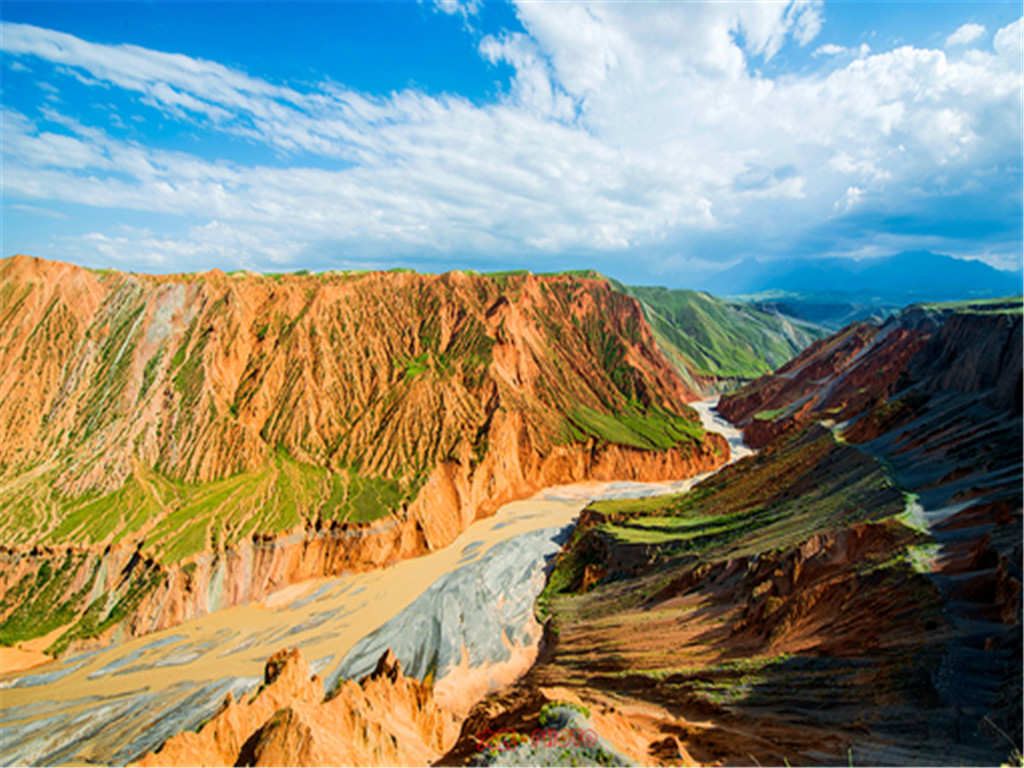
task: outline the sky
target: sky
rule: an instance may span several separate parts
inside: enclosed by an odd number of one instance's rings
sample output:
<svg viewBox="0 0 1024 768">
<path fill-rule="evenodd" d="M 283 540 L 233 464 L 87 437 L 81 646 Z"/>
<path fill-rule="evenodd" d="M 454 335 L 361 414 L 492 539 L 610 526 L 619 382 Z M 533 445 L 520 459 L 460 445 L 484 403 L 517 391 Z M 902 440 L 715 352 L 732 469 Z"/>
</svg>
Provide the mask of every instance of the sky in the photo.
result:
<svg viewBox="0 0 1024 768">
<path fill-rule="evenodd" d="M 30 2 L 0 4 L 2 256 L 18 253 L 140 272 L 250 269 L 272 271 L 413 267 L 419 271 L 594 268 L 629 283 L 679 286 L 748 258 L 871 257 L 922 249 L 1018 270 L 1022 266 L 1022 2 L 819 2 L 453 2 Z"/>
</svg>

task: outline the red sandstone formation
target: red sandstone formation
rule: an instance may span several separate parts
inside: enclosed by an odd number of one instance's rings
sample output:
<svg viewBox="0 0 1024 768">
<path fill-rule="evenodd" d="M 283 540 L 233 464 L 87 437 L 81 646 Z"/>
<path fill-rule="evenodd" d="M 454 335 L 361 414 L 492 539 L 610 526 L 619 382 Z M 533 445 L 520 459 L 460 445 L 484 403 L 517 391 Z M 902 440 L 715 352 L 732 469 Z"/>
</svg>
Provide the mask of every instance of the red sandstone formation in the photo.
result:
<svg viewBox="0 0 1024 768">
<path fill-rule="evenodd" d="M 230 694 L 214 717 L 195 732 L 182 733 L 167 740 L 156 752 L 145 755 L 136 766 L 254 766 L 427 765 L 453 744 L 458 729 L 454 717 L 436 707 L 430 687 L 403 675 L 401 666 L 390 650 L 381 658 L 374 672 L 357 682 L 345 681 L 332 697 L 324 700 L 322 681 L 313 674 L 297 649 L 276 653 L 266 664 L 264 684 L 247 700 L 236 701 Z"/>
<path fill-rule="evenodd" d="M 219 273 L 154 276 L 95 271 L 20 255 L 0 262 L 4 306 L 0 321 L 0 470 L 4 503 L 1 589 L 11 593 L 47 563 L 63 580 L 34 612 L 82 615 L 98 594 L 93 615 L 54 646 L 101 641 L 120 628 L 139 634 L 171 626 L 212 610 L 254 600 L 297 580 L 379 566 L 445 546 L 474 520 L 548 485 L 588 479 L 674 480 L 710 470 L 727 460 L 728 447 L 717 435 L 701 435 L 687 390 L 656 346 L 637 303 L 599 280 L 565 276 L 382 273 L 263 276 Z M 0 605 L 0 622 L 13 609 Z"/>
<path fill-rule="evenodd" d="M 1021 374 L 1021 314 L 994 308 L 956 310 L 911 308 L 881 325 L 857 324 L 815 343 L 783 367 L 722 398 L 718 410 L 730 420 L 743 427 L 746 440 L 757 448 L 768 444 L 782 434 L 797 430 L 819 418 L 839 422 L 860 417 L 846 432 L 846 438 L 856 442 L 868 441 L 910 419 L 930 393 L 947 391 L 968 395 L 980 393 L 982 403 L 993 409 L 1021 413 Z M 915 381 L 913 396 L 902 400 L 898 394 Z"/>
</svg>

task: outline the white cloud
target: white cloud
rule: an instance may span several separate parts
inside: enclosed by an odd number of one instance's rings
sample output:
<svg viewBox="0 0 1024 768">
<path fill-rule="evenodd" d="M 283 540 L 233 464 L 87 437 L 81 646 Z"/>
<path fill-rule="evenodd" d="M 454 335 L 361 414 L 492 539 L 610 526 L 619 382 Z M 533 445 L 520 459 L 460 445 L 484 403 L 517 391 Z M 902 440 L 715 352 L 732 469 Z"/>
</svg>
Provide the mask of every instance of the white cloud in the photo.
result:
<svg viewBox="0 0 1024 768">
<path fill-rule="evenodd" d="M 999 55 L 1011 59 L 1016 58 L 1019 64 L 1024 36 L 1024 19 L 1021 19 L 999 30 L 994 39 L 994 48 Z"/>
<path fill-rule="evenodd" d="M 864 197 L 864 191 L 855 185 L 847 188 L 842 197 L 833 204 L 833 209 L 838 212 L 844 213 L 849 211 L 857 205 Z"/>
<path fill-rule="evenodd" d="M 477 14 L 482 4 L 482 0 L 434 0 L 434 6 L 443 13 L 450 15 L 460 14 L 464 17 Z"/>
<path fill-rule="evenodd" d="M 806 2 L 798 3 L 791 7 L 797 10 L 794 17 L 795 21 L 794 37 L 801 46 L 806 46 L 819 34 L 823 24 L 823 13 L 824 3 L 817 0 L 813 0 Z"/>
<path fill-rule="evenodd" d="M 846 47 L 831 43 L 820 46 L 811 55 L 816 58 L 822 56 L 855 56 L 861 58 L 866 58 L 871 52 L 871 48 L 867 43 L 863 43 L 857 48 Z"/>
<path fill-rule="evenodd" d="M 978 168 L 1020 165 L 1020 21 L 994 34 L 994 53 L 975 49 L 954 60 L 941 51 L 906 47 L 879 53 L 827 44 L 814 52 L 827 58 L 822 72 L 766 78 L 752 65 L 774 58 L 787 45 L 810 45 L 822 26 L 820 2 L 719 4 L 521 3 L 516 10 L 525 31 L 485 36 L 478 44 L 482 58 L 514 68 L 511 86 L 499 103 L 479 107 L 458 96 L 431 96 L 409 90 L 375 98 L 332 83 L 303 90 L 275 83 L 208 61 L 131 46 L 109 46 L 26 25 L 4 24 L 5 62 L 43 59 L 88 83 L 124 90 L 168 118 L 245 140 L 269 153 L 266 162 L 230 163 L 125 141 L 48 108 L 33 118 L 9 108 L 3 113 L 5 190 L 10 199 L 63 202 L 174 215 L 184 223 L 174 234 L 143 231 L 96 232 L 83 244 L 110 258 L 130 259 L 134 242 L 154 265 L 187 259 L 230 265 L 284 264 L 309 247 L 370 260 L 391 254 L 621 252 L 625 249 L 662 248 L 686 259 L 686 243 L 705 237 L 791 229 L 790 236 L 853 210 L 902 205 L 910 190 L 967 188 Z"/>
<path fill-rule="evenodd" d="M 966 23 L 946 38 L 946 47 L 959 46 L 964 46 L 976 41 L 988 34 L 985 26 L 974 23 Z"/>
<path fill-rule="evenodd" d="M 512 97 L 513 103 L 531 110 L 534 114 L 550 116 L 555 119 L 564 121 L 573 119 L 575 107 L 572 101 L 552 80 L 550 70 L 545 60 L 541 57 L 533 40 L 521 33 L 505 34 L 500 39 L 493 36 L 484 36 L 479 45 L 479 52 L 491 63 L 506 62 L 515 68 L 516 72 L 513 80 Z"/>
<path fill-rule="evenodd" d="M 829 43 L 819 47 L 811 54 L 816 57 L 823 55 L 834 56 L 848 53 L 850 49 L 833 43 Z"/>
</svg>

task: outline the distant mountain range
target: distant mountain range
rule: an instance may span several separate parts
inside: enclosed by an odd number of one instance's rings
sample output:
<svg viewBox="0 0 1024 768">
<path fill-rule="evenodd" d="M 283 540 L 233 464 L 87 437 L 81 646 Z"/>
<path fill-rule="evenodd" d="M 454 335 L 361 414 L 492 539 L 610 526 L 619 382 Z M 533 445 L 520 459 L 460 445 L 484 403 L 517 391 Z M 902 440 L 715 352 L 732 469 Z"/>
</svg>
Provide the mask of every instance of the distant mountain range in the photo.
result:
<svg viewBox="0 0 1024 768">
<path fill-rule="evenodd" d="M 979 261 L 968 261 L 926 251 L 908 251 L 886 257 L 860 260 L 837 258 L 819 259 L 805 258 L 763 262 L 751 258 L 701 281 L 695 286 L 721 296 L 739 297 L 775 305 L 784 312 L 835 328 L 857 319 L 885 315 L 914 302 L 948 301 L 1018 295 L 1022 293 L 1022 273 L 999 270 Z"/>
<path fill-rule="evenodd" d="M 925 251 L 909 251 L 882 258 L 859 260 L 838 258 L 820 259 L 803 258 L 769 262 L 763 262 L 750 258 L 705 280 L 699 287 L 719 295 L 743 295 L 770 291 L 807 292 L 838 291 L 876 294 L 881 298 L 898 299 L 901 304 L 922 300 L 940 300 L 1020 294 L 1022 287 L 1022 274 L 999 270 L 979 261 L 968 261 Z"/>
</svg>

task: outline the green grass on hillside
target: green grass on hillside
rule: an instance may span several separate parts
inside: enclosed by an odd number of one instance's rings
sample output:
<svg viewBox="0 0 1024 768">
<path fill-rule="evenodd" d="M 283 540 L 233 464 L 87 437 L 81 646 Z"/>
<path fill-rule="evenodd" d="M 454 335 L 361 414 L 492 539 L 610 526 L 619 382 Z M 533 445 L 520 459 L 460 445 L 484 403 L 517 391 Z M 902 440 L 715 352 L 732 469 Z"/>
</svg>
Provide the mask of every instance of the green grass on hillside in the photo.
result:
<svg viewBox="0 0 1024 768">
<path fill-rule="evenodd" d="M 781 415 L 788 410 L 788 406 L 784 406 L 776 409 L 761 411 L 754 414 L 753 418 L 757 420 L 766 421 L 771 421 Z"/>
<path fill-rule="evenodd" d="M 70 547 L 56 565 L 45 559 L 35 575 L 27 576 L 0 597 L 0 645 L 10 645 L 44 635 L 62 626 L 71 625 L 47 651 L 60 654 L 73 640 L 97 637 L 132 614 L 166 576 L 158 564 L 177 564 L 202 551 L 230 546 L 256 534 L 273 534 L 297 528 L 305 520 L 370 524 L 412 500 L 423 481 L 419 477 L 405 483 L 391 478 L 363 476 L 351 468 L 335 473 L 297 461 L 280 449 L 262 469 L 195 486 L 173 480 L 139 465 L 122 488 L 107 494 L 67 499 L 53 490 L 53 471 L 3 489 L 0 500 L 5 513 L 2 523 L 5 542 L 36 541 L 49 546 L 100 546 L 134 538 L 143 543 L 140 555 L 151 558 L 124 575 L 113 590 L 94 595 L 104 559 Z M 40 539 L 35 538 L 41 528 L 47 531 Z"/>
<path fill-rule="evenodd" d="M 683 443 L 700 441 L 705 433 L 700 423 L 684 416 L 653 408 L 644 413 L 637 410 L 629 410 L 614 414 L 605 414 L 585 406 L 572 409 L 568 415 L 571 436 L 574 441 L 583 441 L 590 437 L 606 443 L 617 444 L 648 450 L 665 450 Z"/>
<path fill-rule="evenodd" d="M 631 287 L 612 281 L 613 287 L 639 300 L 659 343 L 678 366 L 684 359 L 697 375 L 745 379 L 755 378 L 773 370 L 796 355 L 815 339 L 824 335 L 825 331 L 812 324 L 763 311 L 746 303 L 724 300 L 701 292 L 689 290 L 672 290 L 660 287 Z"/>
<path fill-rule="evenodd" d="M 966 300 L 951 302 L 939 302 L 919 303 L 912 305 L 908 309 L 918 308 L 929 311 L 953 311 L 959 313 L 982 314 L 997 314 L 1020 315 L 1024 314 L 1024 296 L 1013 296 L 989 299 Z"/>
<path fill-rule="evenodd" d="M 595 555 L 608 547 L 594 545 L 595 537 L 606 539 L 611 547 L 644 547 L 652 568 L 683 561 L 707 562 L 751 556 L 792 546 L 819 532 L 855 523 L 889 520 L 896 526 L 905 508 L 904 497 L 882 465 L 853 448 L 838 443 L 827 429 L 798 434 L 770 456 L 760 455 L 731 466 L 686 493 L 641 499 L 604 500 L 592 503 L 589 508 L 608 517 L 585 531 L 578 529 L 559 557 L 539 606 L 542 615 L 551 610 L 559 596 L 572 595 L 578 590 L 586 565 L 603 565 Z"/>
<path fill-rule="evenodd" d="M 350 468 L 336 473 L 295 460 L 280 450 L 270 462 L 258 470 L 203 484 L 187 484 L 170 479 L 154 470 L 139 466 L 122 488 L 107 494 L 69 498 L 53 492 L 54 473 L 46 473 L 27 483 L 17 483 L 3 489 L 0 500 L 4 508 L 3 533 L 9 542 L 37 540 L 47 544 L 103 545 L 144 536 L 147 550 L 167 565 L 178 562 L 205 549 L 231 545 L 255 533 L 273 534 L 296 528 L 305 518 L 364 524 L 382 518 L 413 499 L 422 480 L 403 481 L 393 478 L 367 477 Z"/>
</svg>

